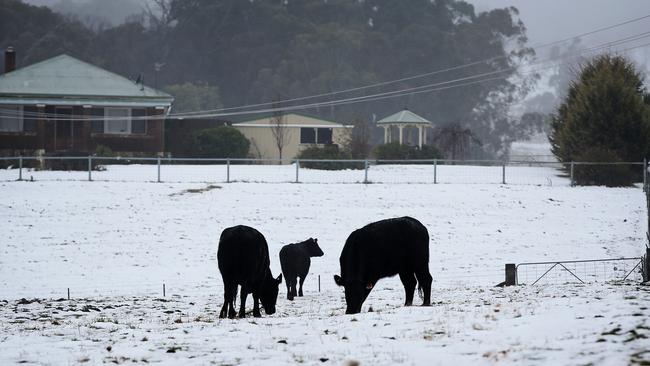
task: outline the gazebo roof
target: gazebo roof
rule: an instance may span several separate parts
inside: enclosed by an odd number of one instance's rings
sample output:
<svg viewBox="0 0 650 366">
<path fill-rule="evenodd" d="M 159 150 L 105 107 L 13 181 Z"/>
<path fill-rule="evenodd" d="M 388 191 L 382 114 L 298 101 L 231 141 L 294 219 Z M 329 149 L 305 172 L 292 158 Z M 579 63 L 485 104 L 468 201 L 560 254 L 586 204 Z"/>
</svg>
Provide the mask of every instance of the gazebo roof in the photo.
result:
<svg viewBox="0 0 650 366">
<path fill-rule="evenodd" d="M 377 124 L 431 124 L 431 122 L 407 109 L 403 110 L 377 121 Z"/>
</svg>

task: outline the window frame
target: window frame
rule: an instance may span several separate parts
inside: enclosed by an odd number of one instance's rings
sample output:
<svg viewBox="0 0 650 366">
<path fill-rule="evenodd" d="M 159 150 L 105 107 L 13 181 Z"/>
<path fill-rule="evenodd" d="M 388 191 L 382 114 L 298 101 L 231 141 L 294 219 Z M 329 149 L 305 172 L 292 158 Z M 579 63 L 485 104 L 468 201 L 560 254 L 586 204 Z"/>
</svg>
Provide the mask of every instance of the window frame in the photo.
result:
<svg viewBox="0 0 650 366">
<path fill-rule="evenodd" d="M 132 126 L 132 109 L 127 107 L 104 107 L 104 134 L 119 135 L 127 135 L 131 134 Z M 116 110 L 127 110 L 127 116 L 125 117 L 126 123 L 126 130 L 118 132 L 113 131 L 109 131 L 109 123 L 117 121 L 118 120 L 107 120 L 107 118 L 113 118 L 108 114 L 111 110 L 115 111 Z"/>
<path fill-rule="evenodd" d="M 325 127 L 326 128 L 320 127 L 318 128 L 316 128 L 316 143 L 320 145 L 329 145 L 333 144 L 334 131 L 333 128 L 329 128 Z M 328 142 L 319 142 L 319 131 L 322 130 L 327 130 L 329 135 L 329 139 Z"/>
<path fill-rule="evenodd" d="M 144 126 L 143 132 L 133 132 L 133 112 L 135 109 L 142 110 L 142 116 L 137 117 L 147 117 L 147 108 L 116 107 L 103 107 L 104 111 L 104 129 L 102 134 L 111 135 L 117 135 L 122 136 L 126 135 L 145 136 L 147 135 L 148 126 L 147 119 L 137 120 L 143 122 Z M 116 117 L 110 115 L 110 111 L 114 111 L 117 110 L 123 111 L 126 110 L 128 115 L 124 119 L 126 122 L 126 129 L 123 131 L 109 131 L 109 124 L 119 120 L 111 119 Z M 96 133 L 101 133 L 99 132 L 93 132 Z"/>
<path fill-rule="evenodd" d="M 1 105 L 2 109 L 7 110 L 9 110 L 9 108 L 17 108 L 18 112 L 18 129 L 16 130 L 10 130 L 0 129 L 0 133 L 17 133 L 24 132 L 24 109 L 23 105 Z"/>
<path fill-rule="evenodd" d="M 317 143 L 317 130 L 316 128 L 308 127 L 300 127 L 300 144 L 303 145 L 312 145 Z M 303 129 L 308 130 L 312 130 L 313 136 L 313 142 L 303 142 Z"/>
<path fill-rule="evenodd" d="M 300 145 L 320 145 L 324 146 L 327 145 L 334 144 L 334 127 L 318 127 L 300 127 Z M 303 129 L 312 130 L 313 132 L 313 142 L 303 142 Z M 319 130 L 328 130 L 330 138 L 328 142 L 319 142 Z"/>
</svg>

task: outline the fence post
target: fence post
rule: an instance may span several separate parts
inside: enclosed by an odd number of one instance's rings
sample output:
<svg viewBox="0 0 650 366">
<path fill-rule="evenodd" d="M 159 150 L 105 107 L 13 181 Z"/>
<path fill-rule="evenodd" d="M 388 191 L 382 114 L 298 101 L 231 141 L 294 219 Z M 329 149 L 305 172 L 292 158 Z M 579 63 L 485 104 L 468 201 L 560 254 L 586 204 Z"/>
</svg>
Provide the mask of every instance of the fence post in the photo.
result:
<svg viewBox="0 0 650 366">
<path fill-rule="evenodd" d="M 295 183 L 299 183 L 299 170 L 300 166 L 299 159 L 296 159 L 296 166 L 295 179 Z"/>
<path fill-rule="evenodd" d="M 574 161 L 571 161 L 570 166 L 570 184 L 572 187 L 575 186 L 574 171 L 575 164 Z"/>
<path fill-rule="evenodd" d="M 368 159 L 364 160 L 364 166 L 365 172 L 364 183 L 368 184 L 368 168 L 369 164 L 368 163 Z"/>
<path fill-rule="evenodd" d="M 505 286 L 510 286 L 517 285 L 517 271 L 516 264 L 510 263 L 509 263 L 505 265 Z"/>
<path fill-rule="evenodd" d="M 641 263 L 641 275 L 643 278 L 643 282 L 647 282 L 650 281 L 650 247 L 646 247 L 645 250 L 645 255 L 643 258 L 643 263 Z"/>
<path fill-rule="evenodd" d="M 647 181 L 647 158 L 644 158 L 643 163 L 643 184 L 644 190 L 646 189 Z"/>
<path fill-rule="evenodd" d="M 160 183 L 161 181 L 160 169 L 161 163 L 161 159 L 159 155 L 157 158 L 157 182 Z"/>
<path fill-rule="evenodd" d="M 434 159 L 434 184 L 437 184 L 437 159 Z"/>
<path fill-rule="evenodd" d="M 506 184 L 506 161 L 504 160 L 502 164 L 502 184 Z"/>
<path fill-rule="evenodd" d="M 225 182 L 230 183 L 230 159 L 227 159 L 227 181 Z"/>
<path fill-rule="evenodd" d="M 71 289 L 67 288 L 67 299 L 70 300 L 70 290 Z"/>
<path fill-rule="evenodd" d="M 21 156 L 19 156 L 19 176 L 18 181 L 22 181 L 22 173 L 23 161 L 23 157 Z"/>
<path fill-rule="evenodd" d="M 166 297 L 166 286 L 164 282 L 163 285 L 163 297 Z"/>
<path fill-rule="evenodd" d="M 90 154 L 88 157 L 88 181 L 92 181 L 92 157 Z"/>
</svg>

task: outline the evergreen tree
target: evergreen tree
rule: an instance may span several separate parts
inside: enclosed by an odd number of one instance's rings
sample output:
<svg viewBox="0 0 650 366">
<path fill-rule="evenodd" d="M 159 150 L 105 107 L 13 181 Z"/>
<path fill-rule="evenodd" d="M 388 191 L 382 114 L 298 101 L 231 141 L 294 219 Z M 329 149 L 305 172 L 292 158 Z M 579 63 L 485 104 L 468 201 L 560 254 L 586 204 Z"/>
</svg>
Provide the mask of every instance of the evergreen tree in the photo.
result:
<svg viewBox="0 0 650 366">
<path fill-rule="evenodd" d="M 567 96 L 553 117 L 549 139 L 552 146 L 552 152 L 561 162 L 580 161 L 593 161 L 597 158 L 613 162 L 618 161 L 638 162 L 647 157 L 650 150 L 650 129 L 649 106 L 645 101 L 647 97 L 642 76 L 630 61 L 621 56 L 602 55 L 588 62 L 582 67 L 579 77 L 570 84 Z M 603 168 L 603 177 L 590 173 L 592 177 L 582 183 L 589 184 L 606 184 L 607 175 Z M 619 182 L 614 185 L 624 184 Z"/>
</svg>

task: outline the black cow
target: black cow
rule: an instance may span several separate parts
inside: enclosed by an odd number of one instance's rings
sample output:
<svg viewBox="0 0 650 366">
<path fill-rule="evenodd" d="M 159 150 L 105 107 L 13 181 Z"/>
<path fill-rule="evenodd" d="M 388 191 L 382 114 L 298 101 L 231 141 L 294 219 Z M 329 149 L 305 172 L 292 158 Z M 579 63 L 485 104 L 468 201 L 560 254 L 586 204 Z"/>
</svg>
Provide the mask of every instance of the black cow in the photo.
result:
<svg viewBox="0 0 650 366">
<path fill-rule="evenodd" d="M 311 238 L 299 243 L 285 245 L 280 251 L 279 256 L 282 272 L 284 276 L 287 289 L 287 299 L 293 300 L 296 295 L 296 287 L 297 277 L 300 277 L 299 288 L 297 295 L 303 297 L 303 283 L 309 271 L 310 265 L 310 257 L 318 257 L 323 256 L 323 252 L 319 246 L 316 239 Z"/>
<path fill-rule="evenodd" d="M 429 257 L 429 237 L 427 229 L 417 220 L 409 217 L 403 217 L 379 221 L 368 225 L 351 233 L 346 242 L 340 257 L 341 276 L 335 275 L 334 279 L 337 284 L 344 287 L 347 306 L 346 314 L 360 313 L 363 302 L 379 279 L 399 274 L 405 289 L 406 297 L 405 306 L 412 305 L 416 282 L 423 293 L 424 300 L 423 305 L 430 305 L 430 300 L 432 277 L 428 269 Z"/>
<path fill-rule="evenodd" d="M 235 318 L 234 300 L 237 294 L 237 286 L 241 285 L 239 318 L 245 318 L 245 305 L 247 294 L 252 293 L 254 301 L 253 315 L 260 318 L 259 302 L 260 300 L 267 315 L 274 314 L 279 285 L 282 280 L 282 273 L 278 278 L 274 278 L 271 273 L 267 242 L 261 233 L 250 227 L 241 225 L 225 229 L 221 235 L 217 255 L 219 269 L 221 273 L 224 285 L 224 304 L 221 310 L 220 318 Z"/>
</svg>

